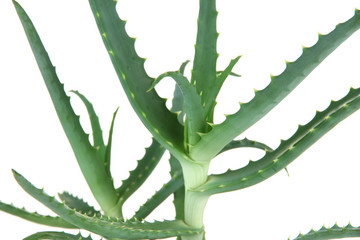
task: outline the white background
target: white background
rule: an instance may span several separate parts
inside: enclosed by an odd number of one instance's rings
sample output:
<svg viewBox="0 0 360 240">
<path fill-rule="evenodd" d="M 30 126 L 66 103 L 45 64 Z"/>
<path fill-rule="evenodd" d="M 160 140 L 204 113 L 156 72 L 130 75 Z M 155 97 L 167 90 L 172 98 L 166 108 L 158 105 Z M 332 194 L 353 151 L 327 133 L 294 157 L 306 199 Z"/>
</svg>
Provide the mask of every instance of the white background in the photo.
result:
<svg viewBox="0 0 360 240">
<path fill-rule="evenodd" d="M 336 222 L 340 225 L 345 225 L 350 221 L 356 226 L 360 225 L 359 167 L 360 111 L 340 124 L 288 167 L 290 177 L 283 171 L 265 182 L 244 190 L 211 197 L 204 215 L 208 240 L 227 239 L 286 239 L 324 225 L 331 226 Z M 70 147 L 60 125 L 13 6 L 10 0 L 2 0 L 0 4 L 1 13 L 0 54 L 0 105 L 1 109 L 0 140 L 0 200 L 46 214 L 52 213 L 23 192 L 12 179 L 11 168 L 15 169 L 39 187 L 53 195 L 66 189 L 96 205 L 82 177 Z M 216 121 L 222 122 L 224 113 L 232 113 L 238 109 L 237 101 L 246 102 L 252 98 L 254 88 L 261 89 L 268 84 L 271 74 L 276 75 L 282 72 L 285 66 L 285 60 L 294 61 L 301 53 L 301 46 L 312 46 L 317 40 L 317 32 L 325 34 L 332 30 L 337 23 L 345 21 L 353 15 L 355 7 L 360 8 L 360 0 L 245 1 L 235 0 L 218 1 L 219 60 L 218 65 L 219 70 L 224 69 L 231 58 L 243 54 L 235 70 L 242 78 L 229 78 L 218 98 Z M 79 90 L 91 100 L 100 118 L 106 140 L 113 111 L 120 106 L 114 134 L 112 171 L 117 185 L 127 176 L 127 172 L 135 167 L 135 160 L 141 158 L 144 153 L 144 148 L 150 144 L 150 135 L 137 118 L 130 107 L 118 81 L 99 35 L 87 1 L 61 0 L 29 0 L 20 2 L 32 19 L 67 91 L 74 89 Z M 282 103 L 255 126 L 241 136 L 262 141 L 273 147 L 292 135 L 299 124 L 306 124 L 314 115 L 316 110 L 324 110 L 332 99 L 338 99 L 345 95 L 351 86 L 360 87 L 360 32 L 357 32 L 328 58 Z M 145 66 L 150 76 L 155 77 L 164 72 L 177 69 L 184 60 L 193 59 L 198 5 L 198 0 L 119 0 L 118 9 L 121 17 L 128 20 L 127 29 L 130 35 L 137 38 L 136 48 L 140 56 L 147 58 Z M 0 212 L 1 239 L 21 239 L 37 231 L 58 230 L 34 224 Z M 147 184 L 126 203 L 124 212 L 129 218 L 138 206 L 169 178 L 166 155 Z M 229 168 L 237 168 L 245 165 L 249 159 L 255 160 L 263 155 L 261 151 L 240 149 L 226 154 L 212 162 L 211 172 L 221 172 Z M 158 219 L 171 219 L 175 215 L 169 200 L 149 217 Z M 75 96 L 72 101 L 86 131 L 91 132 L 85 109 Z M 166 81 L 157 88 L 162 96 L 171 97 L 172 81 Z"/>
</svg>

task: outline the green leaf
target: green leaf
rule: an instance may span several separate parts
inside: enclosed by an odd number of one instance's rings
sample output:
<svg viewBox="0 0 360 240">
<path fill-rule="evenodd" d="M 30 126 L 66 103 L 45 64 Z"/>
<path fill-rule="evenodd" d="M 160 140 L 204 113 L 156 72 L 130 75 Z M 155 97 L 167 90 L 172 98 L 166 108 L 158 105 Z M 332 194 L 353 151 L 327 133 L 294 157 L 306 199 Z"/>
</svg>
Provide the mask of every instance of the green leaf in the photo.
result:
<svg viewBox="0 0 360 240">
<path fill-rule="evenodd" d="M 29 194 L 42 203 L 61 217 L 66 221 L 76 226 L 107 238 L 141 239 L 148 239 L 165 238 L 182 235 L 191 235 L 200 233 L 203 229 L 195 229 L 188 226 L 183 221 L 168 221 L 148 223 L 149 222 L 129 222 L 117 221 L 110 218 L 105 218 L 89 217 L 67 207 L 66 205 L 59 202 L 53 197 L 48 196 L 43 190 L 35 187 L 22 176 L 13 170 L 14 177 L 20 186 Z"/>
<path fill-rule="evenodd" d="M 318 230 L 312 230 L 306 234 L 300 234 L 293 240 L 326 240 L 331 239 L 350 238 L 354 237 L 359 238 L 360 236 L 360 228 L 358 227 L 354 227 L 350 224 L 344 227 L 339 227 L 336 223 L 334 226 L 330 228 L 326 228 L 325 226 Z"/>
<path fill-rule="evenodd" d="M 64 89 L 57 76 L 55 70 L 43 45 L 31 21 L 26 13 L 20 5 L 15 0 L 13 2 L 20 19 L 43 77 L 58 116 L 67 137 L 71 145 L 83 174 L 94 196 L 105 213 L 113 209 L 116 204 L 118 199 L 114 188 L 112 180 L 105 171 L 102 160 L 98 158 L 95 150 L 89 142 L 88 135 L 84 133 L 79 121 L 79 117 L 74 112 L 71 106 L 69 97 L 65 93 Z"/>
<path fill-rule="evenodd" d="M 180 88 L 176 83 L 174 91 L 174 96 L 172 100 L 172 106 L 171 110 L 176 113 L 178 114 L 178 120 L 182 125 L 186 124 L 184 122 L 185 115 L 184 102 L 184 98 Z"/>
<path fill-rule="evenodd" d="M 212 99 L 212 94 L 213 86 L 216 85 L 216 64 L 218 55 L 217 52 L 216 47 L 218 35 L 216 28 L 216 21 L 217 17 L 216 4 L 216 0 L 200 0 L 199 14 L 198 19 L 198 29 L 195 47 L 195 54 L 192 74 L 191 83 L 195 85 L 199 94 L 201 95 L 203 104 L 205 109 L 209 109 L 209 106 L 212 106 L 215 99 Z M 206 119 L 212 123 L 212 116 L 209 116 L 209 112 L 205 112 Z"/>
<path fill-rule="evenodd" d="M 113 120 L 112 118 L 111 126 L 109 131 L 108 142 L 106 148 L 105 155 L 105 159 L 104 163 L 106 171 L 109 177 L 110 175 L 111 177 L 110 165 L 111 167 L 111 156 L 112 140 L 114 125 L 116 116 L 119 108 L 117 108 L 113 115 Z"/>
<path fill-rule="evenodd" d="M 70 233 L 60 232 L 52 232 L 48 231 L 46 232 L 39 232 L 25 238 L 23 239 L 26 240 L 92 240 L 91 236 L 90 235 L 87 237 L 86 238 L 81 235 L 80 233 L 76 235 L 68 234 Z"/>
<path fill-rule="evenodd" d="M 226 151 L 237 148 L 245 148 L 243 147 L 251 148 L 255 148 L 266 151 L 273 151 L 273 149 L 265 144 L 257 141 L 246 139 L 248 138 L 245 138 L 241 140 L 234 140 L 232 141 L 223 148 L 219 153 L 220 154 Z"/>
<path fill-rule="evenodd" d="M 293 136 L 286 140 L 282 141 L 278 148 L 271 152 L 267 152 L 263 158 L 255 162 L 251 161 L 247 166 L 237 170 L 229 170 L 227 173 L 210 175 L 206 183 L 194 190 L 208 194 L 213 194 L 231 191 L 245 188 L 259 183 L 272 176 L 284 168 L 294 160 L 319 139 L 340 122 L 360 108 L 360 88 L 356 89 L 351 89 L 347 95 L 338 101 L 332 101 L 328 108 L 321 112 L 318 112 L 312 120 L 304 126 L 300 126 Z"/>
<path fill-rule="evenodd" d="M 163 187 L 159 190 L 138 209 L 135 214 L 131 219 L 131 221 L 138 220 L 143 220 L 165 200 L 172 194 L 176 192 L 184 186 L 182 173 L 177 174 L 179 175 L 174 175 L 167 183 L 163 185 Z M 176 217 L 177 220 L 183 220 L 183 218 L 180 218 Z"/>
<path fill-rule="evenodd" d="M 98 154 L 99 159 L 100 159 L 104 160 L 105 156 L 105 146 L 103 138 L 102 131 L 99 120 L 98 116 L 97 116 L 92 104 L 86 97 L 79 92 L 77 91 L 70 91 L 72 92 L 78 96 L 84 104 L 87 110 L 89 117 L 92 129 L 93 137 L 93 142 L 94 142 L 93 146 L 96 150 Z"/>
<path fill-rule="evenodd" d="M 178 120 L 183 126 L 184 124 L 185 111 L 184 106 L 184 98 L 180 88 L 177 84 L 175 86 L 173 99 L 172 100 L 172 104 L 171 111 L 177 113 L 178 117 Z M 181 66 L 179 70 L 179 71 L 183 76 L 187 63 L 188 65 L 189 61 L 185 61 Z"/>
<path fill-rule="evenodd" d="M 183 144 L 184 134 L 184 128 L 178 121 L 176 115 L 168 110 L 165 104 L 166 100 L 159 97 L 156 91 L 147 92 L 154 80 L 147 75 L 144 68 L 144 59 L 140 58 L 137 54 L 134 47 L 135 40 L 129 37 L 125 30 L 125 22 L 120 19 L 116 11 L 116 5 L 117 1 L 109 0 L 89 0 L 91 8 L 104 43 L 111 59 L 116 72 L 127 96 L 133 108 L 143 123 L 148 129 L 159 143 L 171 151 L 175 155 L 182 158 L 187 158 Z"/>
<path fill-rule="evenodd" d="M 195 86 L 190 83 L 185 76 L 184 76 L 179 72 L 167 72 L 161 75 L 155 80 L 150 89 L 154 88 L 163 78 L 168 77 L 173 78 L 180 89 L 184 99 L 185 106 L 184 106 L 186 117 L 185 126 L 186 124 L 186 131 L 185 136 L 187 137 L 186 142 L 189 146 L 196 144 L 200 138 L 199 133 L 203 133 L 205 130 L 206 122 L 205 124 L 204 110 L 201 104 L 201 98 L 198 94 L 196 90 Z"/>
<path fill-rule="evenodd" d="M 194 159 L 201 161 L 208 161 L 214 157 L 224 146 L 259 120 L 269 112 L 305 79 L 321 62 L 349 37 L 360 28 L 360 10 L 356 10 L 354 16 L 347 21 L 336 26 L 334 30 L 327 35 L 319 35 L 319 39 L 317 43 L 311 47 L 303 49 L 303 54 L 294 62 L 288 62 L 285 70 L 279 76 L 272 76 L 270 84 L 262 90 L 256 92 L 254 98 L 249 102 L 241 105 L 239 111 L 234 114 L 227 117 L 225 121 L 220 124 L 212 126 L 212 130 L 202 137 L 202 138 L 194 147 L 190 155 Z"/>
<path fill-rule="evenodd" d="M 145 154 L 142 159 L 138 161 L 138 165 L 134 170 L 130 171 L 130 174 L 128 178 L 122 182 L 122 185 L 117 190 L 118 195 L 120 196 L 119 203 L 121 205 L 142 185 L 152 172 L 157 165 L 163 155 L 166 149 L 161 145 L 154 139 L 152 139 L 152 144 L 146 149 Z"/>
<path fill-rule="evenodd" d="M 241 56 L 238 56 L 238 57 L 230 61 L 230 62 L 227 68 L 219 74 L 217 73 L 216 81 L 214 83 L 211 87 L 211 90 L 208 97 L 209 100 L 208 101 L 214 103 L 212 104 L 207 104 L 205 109 L 205 113 L 209 113 L 208 114 L 213 112 L 216 102 L 216 98 L 219 93 L 221 88 L 223 85 L 223 84 L 229 75 L 234 75 L 238 77 L 241 76 L 231 72 L 233 68 L 239 60 Z"/>
<path fill-rule="evenodd" d="M 75 210 L 80 213 L 90 216 L 95 216 L 100 217 L 101 215 L 101 213 L 100 212 L 96 210 L 82 199 L 79 198 L 74 196 L 67 192 L 63 192 L 58 194 L 61 200 L 65 202 L 66 205 L 70 208 Z"/>
<path fill-rule="evenodd" d="M 23 208 L 18 208 L 12 205 L 1 202 L 0 203 L 0 210 L 13 215 L 32 222 L 40 224 L 54 227 L 67 228 L 78 228 L 78 227 L 71 224 L 59 217 L 41 215 L 36 212 L 29 212 L 27 211 Z"/>
</svg>

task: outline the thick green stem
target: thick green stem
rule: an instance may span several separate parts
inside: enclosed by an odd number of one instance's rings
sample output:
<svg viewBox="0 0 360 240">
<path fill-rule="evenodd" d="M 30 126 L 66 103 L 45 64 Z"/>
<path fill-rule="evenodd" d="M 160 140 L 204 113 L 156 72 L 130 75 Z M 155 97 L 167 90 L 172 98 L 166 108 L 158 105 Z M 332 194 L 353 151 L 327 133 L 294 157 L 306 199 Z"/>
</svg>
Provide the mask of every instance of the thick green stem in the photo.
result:
<svg viewBox="0 0 360 240">
<path fill-rule="evenodd" d="M 199 228 L 203 228 L 203 216 L 206 204 L 208 200 L 209 195 L 195 191 L 193 189 L 203 184 L 207 181 L 209 164 L 208 162 L 204 163 L 198 163 L 194 162 L 182 161 L 181 163 L 183 171 L 185 187 L 185 204 L 184 209 L 185 219 L 185 223 L 192 227 Z M 204 232 L 196 235 L 187 236 L 183 236 L 181 240 L 203 240 Z"/>
</svg>

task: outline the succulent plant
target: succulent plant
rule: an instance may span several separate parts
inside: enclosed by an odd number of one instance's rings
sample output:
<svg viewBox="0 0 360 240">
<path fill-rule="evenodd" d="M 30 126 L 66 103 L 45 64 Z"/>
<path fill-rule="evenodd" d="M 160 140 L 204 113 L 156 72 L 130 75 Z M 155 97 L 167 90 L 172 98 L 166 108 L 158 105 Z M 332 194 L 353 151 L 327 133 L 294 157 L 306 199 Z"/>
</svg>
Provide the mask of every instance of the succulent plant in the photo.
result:
<svg viewBox="0 0 360 240">
<path fill-rule="evenodd" d="M 353 17 L 338 25 L 328 34 L 319 34 L 317 43 L 310 47 L 303 47 L 301 55 L 296 60 L 286 62 L 286 68 L 280 74 L 273 76 L 267 86 L 260 90 L 255 90 L 253 98 L 248 102 L 240 103 L 237 111 L 226 116 L 222 122 L 215 121 L 217 98 L 224 83 L 229 77 L 242 78 L 234 69 L 241 56 L 233 58 L 224 69 L 218 69 L 217 64 L 219 55 L 217 49 L 218 34 L 217 29 L 217 12 L 215 0 L 200 0 L 195 51 L 190 74 L 185 73 L 190 64 L 185 58 L 176 70 L 168 71 L 155 78 L 149 76 L 144 66 L 146 60 L 140 57 L 135 49 L 135 40 L 127 34 L 125 21 L 120 18 L 116 6 L 118 1 L 106 0 L 88 0 L 101 37 L 126 96 L 138 117 L 153 137 L 143 156 L 119 187 L 115 187 L 113 173 L 111 155 L 115 121 L 118 110 L 114 112 L 108 132 L 108 138 L 104 139 L 103 132 L 96 109 L 87 97 L 75 90 L 69 93 L 80 99 L 88 112 L 91 128 L 91 136 L 85 132 L 76 113 L 41 40 L 30 18 L 17 2 L 13 2 L 24 29 L 60 122 L 73 150 L 81 171 L 100 209 L 95 208 L 81 199 L 65 191 L 54 197 L 29 182 L 24 176 L 13 170 L 14 179 L 26 192 L 54 212 L 57 216 L 49 216 L 31 212 L 0 201 L 0 210 L 40 224 L 68 229 L 86 230 L 107 239 L 157 239 L 175 237 L 182 240 L 205 240 L 204 212 L 206 204 L 212 195 L 248 188 L 268 179 L 284 169 L 335 126 L 360 108 L 360 88 L 352 88 L 341 98 L 332 101 L 325 109 L 316 112 L 315 116 L 304 125 L 299 125 L 294 134 L 274 148 L 260 141 L 237 138 L 271 111 L 281 102 L 331 53 L 360 28 L 360 11 L 356 9 Z M 165 152 L 169 153 L 170 179 L 131 216 L 124 216 L 124 204 L 146 181 L 162 158 Z M 225 152 L 241 148 L 254 148 L 264 152 L 258 160 L 251 160 L 244 166 L 219 173 L 209 173 L 210 162 Z M 340 226 L 336 224 L 332 227 L 325 227 L 300 235 L 294 239 L 331 239 L 349 237 L 360 237 L 360 228 L 350 225 Z M 172 220 L 148 222 L 146 218 L 166 199 L 173 194 L 176 217 Z M 36 233 L 24 239 L 92 239 L 70 232 L 47 231 Z M 165 78 L 174 80 L 175 86 L 170 108 L 167 104 L 167 100 L 161 97 L 155 88 Z"/>
</svg>

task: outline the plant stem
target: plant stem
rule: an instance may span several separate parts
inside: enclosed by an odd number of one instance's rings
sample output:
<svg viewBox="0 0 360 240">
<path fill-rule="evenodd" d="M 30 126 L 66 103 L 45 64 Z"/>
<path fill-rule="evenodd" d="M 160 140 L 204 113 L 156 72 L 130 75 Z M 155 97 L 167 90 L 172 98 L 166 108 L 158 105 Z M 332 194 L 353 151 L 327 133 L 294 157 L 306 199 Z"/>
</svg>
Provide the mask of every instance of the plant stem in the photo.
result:
<svg viewBox="0 0 360 240">
<path fill-rule="evenodd" d="M 203 228 L 203 218 L 205 207 L 209 197 L 210 196 L 199 192 L 193 191 L 193 189 L 205 183 L 208 176 L 208 172 L 209 162 L 196 163 L 198 162 L 181 161 L 184 176 L 185 190 L 185 205 L 184 209 L 185 219 L 185 223 L 192 227 L 199 228 Z M 203 240 L 204 233 L 190 236 L 182 236 L 182 240 Z"/>
</svg>

